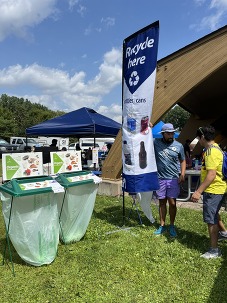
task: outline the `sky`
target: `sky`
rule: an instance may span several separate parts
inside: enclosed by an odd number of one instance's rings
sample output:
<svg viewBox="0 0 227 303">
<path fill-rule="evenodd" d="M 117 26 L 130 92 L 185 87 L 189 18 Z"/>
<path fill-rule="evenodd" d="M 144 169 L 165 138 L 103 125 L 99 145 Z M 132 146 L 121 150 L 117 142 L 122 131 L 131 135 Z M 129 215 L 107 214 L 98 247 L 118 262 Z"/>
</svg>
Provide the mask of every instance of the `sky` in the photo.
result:
<svg viewBox="0 0 227 303">
<path fill-rule="evenodd" d="M 0 0 L 0 95 L 4 94 L 30 100 L 35 103 L 39 103 L 54 111 L 58 110 L 69 112 L 85 106 L 93 109 L 100 113 L 121 123 L 122 111 L 122 47 L 124 39 L 139 30 L 158 20 L 160 25 L 158 52 L 158 60 L 163 58 L 214 31 L 226 25 L 227 15 L 227 0 L 142 0 L 138 1 L 130 0 Z"/>
</svg>

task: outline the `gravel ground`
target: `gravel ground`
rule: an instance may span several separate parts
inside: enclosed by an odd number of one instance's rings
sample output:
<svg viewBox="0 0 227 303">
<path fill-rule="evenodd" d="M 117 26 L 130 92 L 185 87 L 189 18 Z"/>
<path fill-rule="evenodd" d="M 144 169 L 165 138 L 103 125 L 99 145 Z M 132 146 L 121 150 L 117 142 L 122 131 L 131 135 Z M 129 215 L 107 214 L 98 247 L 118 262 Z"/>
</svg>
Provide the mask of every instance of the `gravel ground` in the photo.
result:
<svg viewBox="0 0 227 303">
<path fill-rule="evenodd" d="M 199 210 L 202 210 L 203 205 L 202 200 L 200 200 L 196 203 L 195 203 L 191 201 L 184 202 L 180 201 L 177 201 L 177 207 L 180 208 L 187 208 Z"/>
</svg>

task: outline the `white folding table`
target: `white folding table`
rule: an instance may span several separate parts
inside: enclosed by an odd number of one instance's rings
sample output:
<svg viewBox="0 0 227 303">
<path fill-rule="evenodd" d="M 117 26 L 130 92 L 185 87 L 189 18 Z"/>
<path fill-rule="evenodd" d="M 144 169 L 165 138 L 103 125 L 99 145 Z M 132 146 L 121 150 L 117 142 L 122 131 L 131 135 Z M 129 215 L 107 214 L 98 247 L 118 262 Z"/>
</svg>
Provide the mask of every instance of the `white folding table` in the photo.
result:
<svg viewBox="0 0 227 303">
<path fill-rule="evenodd" d="M 191 196 L 194 192 L 192 189 L 192 178 L 193 176 L 197 176 L 200 177 L 200 175 L 201 171 L 199 170 L 186 170 L 185 175 L 186 180 L 187 178 L 187 197 L 185 198 L 177 198 L 177 202 L 178 201 L 186 202 L 190 200 Z M 196 185 L 196 188 L 198 188 L 199 183 L 200 179 L 199 177 Z"/>
</svg>

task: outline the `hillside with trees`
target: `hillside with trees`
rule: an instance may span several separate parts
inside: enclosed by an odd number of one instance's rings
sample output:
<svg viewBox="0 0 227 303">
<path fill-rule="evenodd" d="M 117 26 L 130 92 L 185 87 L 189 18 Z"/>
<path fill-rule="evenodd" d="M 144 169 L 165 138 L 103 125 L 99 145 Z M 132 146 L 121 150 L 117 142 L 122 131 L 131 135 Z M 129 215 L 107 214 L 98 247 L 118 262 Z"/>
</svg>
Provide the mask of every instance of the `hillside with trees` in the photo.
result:
<svg viewBox="0 0 227 303">
<path fill-rule="evenodd" d="M 8 141 L 11 136 L 25 136 L 25 132 L 26 128 L 27 128 L 50 119 L 62 115 L 66 113 L 62 111 L 53 111 L 42 105 L 38 103 L 33 103 L 27 99 L 19 98 L 12 96 L 8 96 L 5 94 L 0 95 L 0 137 L 5 139 Z M 177 128 L 182 129 L 189 118 L 190 114 L 179 106 L 177 104 L 169 111 L 163 116 L 162 121 L 171 123 Z"/>
<path fill-rule="evenodd" d="M 25 136 L 25 132 L 26 128 L 27 128 L 50 119 L 64 114 L 66 112 L 60 111 L 53 111 L 42 105 L 37 103 L 33 103 L 27 99 L 19 98 L 13 96 L 11 97 L 4 94 L 0 96 L 0 137 L 5 139 L 8 141 L 11 136 Z"/>
</svg>

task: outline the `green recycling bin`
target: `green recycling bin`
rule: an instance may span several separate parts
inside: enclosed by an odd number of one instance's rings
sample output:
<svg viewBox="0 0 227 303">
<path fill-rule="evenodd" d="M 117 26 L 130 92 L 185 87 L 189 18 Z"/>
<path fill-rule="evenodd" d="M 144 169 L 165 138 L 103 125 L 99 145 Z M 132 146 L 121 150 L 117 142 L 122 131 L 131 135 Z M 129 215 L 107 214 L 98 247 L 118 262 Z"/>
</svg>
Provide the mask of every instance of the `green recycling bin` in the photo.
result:
<svg viewBox="0 0 227 303">
<path fill-rule="evenodd" d="M 98 177 L 89 172 L 85 171 L 79 171 L 81 172 L 61 173 L 55 180 L 65 188 L 65 192 L 58 194 L 58 205 L 60 225 L 60 238 L 63 243 L 67 244 L 73 242 L 79 241 L 85 234 L 91 218 L 94 207 L 97 192 L 98 188 L 98 184 L 101 182 L 101 178 Z"/>
<path fill-rule="evenodd" d="M 40 266 L 46 264 L 50 264 L 56 257 L 59 240 L 59 224 L 57 203 L 56 196 L 52 189 L 53 183 L 57 182 L 52 177 L 46 176 L 41 177 L 18 179 L 13 179 L 0 186 L 0 192 L 2 204 L 2 210 L 6 228 L 6 236 L 9 237 L 15 249 L 20 257 L 27 263 L 34 266 Z"/>
</svg>

